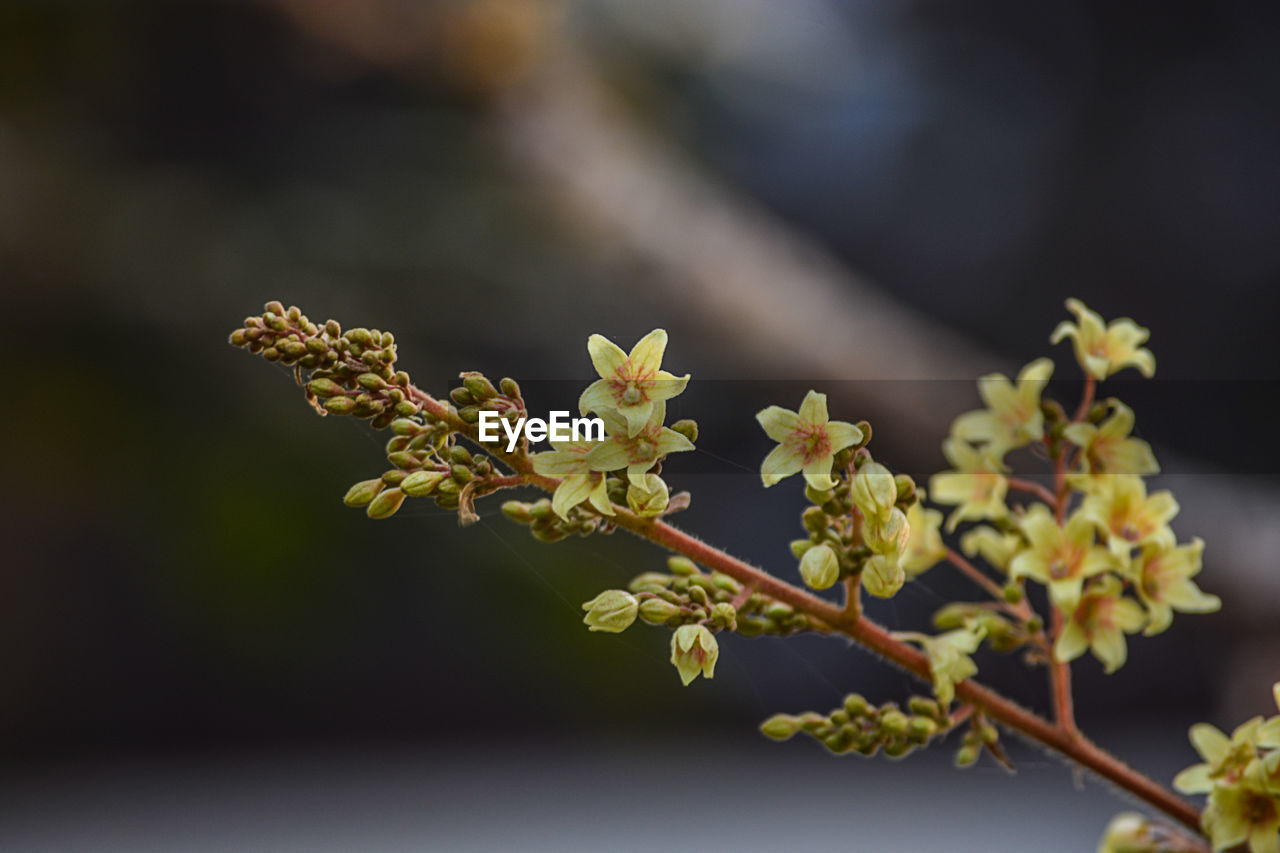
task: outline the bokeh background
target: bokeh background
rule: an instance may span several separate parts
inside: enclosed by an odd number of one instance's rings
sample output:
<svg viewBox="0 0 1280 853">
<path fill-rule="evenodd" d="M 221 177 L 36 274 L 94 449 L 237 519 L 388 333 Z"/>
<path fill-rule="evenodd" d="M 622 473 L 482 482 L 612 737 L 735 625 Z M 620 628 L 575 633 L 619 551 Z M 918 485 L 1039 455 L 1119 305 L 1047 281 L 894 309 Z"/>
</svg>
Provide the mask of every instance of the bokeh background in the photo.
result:
<svg viewBox="0 0 1280 853">
<path fill-rule="evenodd" d="M 1016 750 L 1018 779 L 988 765 L 958 776 L 943 749 L 900 763 L 830 759 L 811 743 L 763 744 L 753 726 L 776 710 L 830 709 L 850 689 L 887 700 L 911 689 L 905 676 L 836 641 L 727 639 L 715 681 L 679 687 L 660 631 L 588 636 L 577 603 L 661 562 L 662 554 L 620 536 L 541 546 L 488 505 L 476 528 L 415 506 L 377 524 L 339 502 L 348 484 L 382 471 L 381 437 L 346 419 L 316 419 L 285 374 L 226 346 L 226 333 L 269 298 L 298 304 L 313 317 L 394 330 L 417 383 L 442 390 L 464 368 L 514 375 L 548 395 L 534 407 L 569 408 L 564 382 L 592 378 L 583 342 L 596 330 L 626 344 L 657 325 L 672 332 L 668 364 L 695 377 L 677 412 L 702 424 L 700 451 L 668 466 L 669 480 L 695 494 L 684 525 L 789 578 L 800 487 L 759 490 L 755 469 L 769 445 L 751 415 L 769 401 L 794 406 L 809 386 L 828 391 L 838 416 L 875 423 L 877 455 L 921 477 L 945 464 L 937 445 L 953 415 L 977 404 L 971 378 L 1043 355 L 1067 295 L 1150 326 L 1160 378 L 1103 389 L 1130 399 L 1184 506 L 1175 530 L 1208 540 L 1202 585 L 1225 599 L 1222 614 L 1180 618 L 1165 636 L 1131 641 L 1129 667 L 1109 677 L 1089 658 L 1075 665 L 1081 724 L 1162 780 L 1192 760 L 1184 727 L 1204 718 L 1226 726 L 1265 709 L 1280 668 L 1280 455 L 1274 440 L 1280 265 L 1280 8 L 1258 4 L 965 3 L 720 0 L 477 0 L 466 2 L 55 3 L 0 2 L 0 276 L 5 294 L 4 549 L 0 581 L 0 848 L 16 850 L 732 850 L 1089 849 L 1121 800 L 1033 750 Z M 898 626 L 921 627 L 939 603 L 969 593 L 941 567 L 873 612 Z M 984 676 L 1030 706 L 1045 708 L 1043 678 L 1001 658 L 982 658 Z M 1055 390 L 1075 394 L 1073 363 L 1063 346 Z"/>
</svg>

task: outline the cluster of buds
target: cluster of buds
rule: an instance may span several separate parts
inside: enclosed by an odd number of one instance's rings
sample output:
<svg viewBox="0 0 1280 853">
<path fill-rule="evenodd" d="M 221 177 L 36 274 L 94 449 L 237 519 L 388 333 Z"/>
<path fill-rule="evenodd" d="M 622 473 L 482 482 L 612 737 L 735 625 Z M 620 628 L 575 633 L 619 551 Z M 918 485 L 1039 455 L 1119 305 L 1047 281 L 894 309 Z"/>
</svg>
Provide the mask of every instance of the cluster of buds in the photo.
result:
<svg viewBox="0 0 1280 853">
<path fill-rule="evenodd" d="M 451 390 L 450 398 L 457 407 L 458 417 L 467 424 L 476 424 L 480 419 L 480 412 L 493 411 L 503 418 L 517 418 L 525 413 L 525 406 L 519 384 L 512 377 L 503 377 L 497 387 L 483 374 L 474 370 L 460 374 L 463 384 Z"/>
<path fill-rule="evenodd" d="M 810 537 L 791 542 L 792 552 L 800 559 L 799 571 L 807 586 L 821 591 L 848 577 L 857 577 L 869 594 L 886 598 L 895 594 L 907 580 L 907 562 L 913 550 L 913 530 L 908 517 L 920 498 L 914 482 L 908 475 L 895 475 L 873 459 L 865 447 L 856 444 L 833 455 L 834 475 L 829 478 L 830 488 L 806 487 L 806 495 L 814 505 L 805 510 L 801 520 Z M 870 439 L 870 427 L 860 423 L 859 429 L 864 439 Z M 917 537 L 927 535 L 928 529 L 917 532 Z"/>
<path fill-rule="evenodd" d="M 307 398 L 318 411 L 328 414 L 349 415 L 370 420 L 372 426 L 379 429 L 389 426 L 394 419 L 417 415 L 421 407 L 411 399 L 409 374 L 394 369 L 397 355 L 393 334 L 374 329 L 354 328 L 343 332 L 337 321 L 329 320 L 322 327 L 312 323 L 295 305 L 286 309 L 278 302 L 268 302 L 263 315 L 247 317 L 243 326 L 229 336 L 232 344 L 294 368 L 299 384 L 305 383 Z"/>
<path fill-rule="evenodd" d="M 1237 727 L 1230 737 L 1212 725 L 1201 723 L 1190 728 L 1190 739 L 1203 761 L 1184 770 L 1174 780 L 1175 787 L 1187 794 L 1208 793 L 1207 804 L 1202 816 L 1202 826 L 1213 842 L 1216 851 L 1247 843 L 1250 853 L 1272 853 L 1280 848 L 1280 715 L 1267 718 L 1257 716 Z M 1280 682 L 1272 687 L 1276 705 L 1280 709 Z"/>
<path fill-rule="evenodd" d="M 1000 744 L 998 729 L 987 721 L 983 715 L 975 713 L 970 718 L 970 725 L 963 738 L 955 756 L 955 765 L 960 768 L 969 767 L 976 763 L 984 748 L 1007 768 L 1012 768 Z"/>
<path fill-rule="evenodd" d="M 902 758 L 950 730 L 952 723 L 940 705 L 929 697 L 911 696 L 906 711 L 893 702 L 874 707 L 861 695 L 855 693 L 846 696 L 841 707 L 825 715 L 813 711 L 798 715 L 776 714 L 765 721 L 759 729 L 772 740 L 784 741 L 799 733 L 807 734 L 834 754 L 854 754 L 870 757 L 879 752 L 890 758 Z"/>
<path fill-rule="evenodd" d="M 563 518 L 554 511 L 552 500 L 545 498 L 532 502 L 512 500 L 503 503 L 502 510 L 505 516 L 514 522 L 528 526 L 532 536 L 539 541 L 549 543 L 559 541 L 572 535 L 587 536 L 598 530 L 607 531 L 611 529 L 601 517 L 579 506 L 572 507 Z"/>
<path fill-rule="evenodd" d="M 450 437 L 447 429 L 440 424 L 427 425 L 411 419 L 397 419 L 390 424 L 394 436 L 387 442 L 387 457 L 394 467 L 377 478 L 360 482 L 351 487 L 344 499 L 348 506 L 365 508 L 369 517 L 377 519 L 393 516 L 407 498 L 431 497 L 441 509 L 458 511 L 464 524 L 477 520 L 472 506 L 475 499 L 494 490 L 491 480 L 496 474 L 492 461 L 483 454 L 473 454 L 461 445 L 448 443 Z"/>
</svg>

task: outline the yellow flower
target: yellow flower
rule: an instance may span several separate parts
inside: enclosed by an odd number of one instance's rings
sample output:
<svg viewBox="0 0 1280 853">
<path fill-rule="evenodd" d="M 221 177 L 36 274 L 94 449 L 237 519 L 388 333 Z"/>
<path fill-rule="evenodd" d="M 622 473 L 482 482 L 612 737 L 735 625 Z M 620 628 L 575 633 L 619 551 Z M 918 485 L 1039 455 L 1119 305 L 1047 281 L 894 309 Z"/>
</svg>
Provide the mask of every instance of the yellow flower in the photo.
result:
<svg viewBox="0 0 1280 853">
<path fill-rule="evenodd" d="M 1111 416 L 1100 424 L 1073 423 L 1064 428 L 1065 437 L 1084 450 L 1081 457 L 1085 472 L 1095 474 L 1122 474 L 1149 475 L 1159 473 L 1160 468 L 1147 442 L 1129 436 L 1134 424 L 1134 413 L 1118 399 L 1112 398 L 1107 401 L 1112 410 Z"/>
<path fill-rule="evenodd" d="M 1202 817 L 1202 825 L 1210 837 L 1215 851 L 1225 850 L 1247 842 L 1250 853 L 1280 853 L 1280 806 L 1275 797 L 1246 785 L 1232 786 L 1217 785 L 1209 794 L 1207 805 Z"/>
<path fill-rule="evenodd" d="M 664 457 L 670 453 L 694 450 L 694 445 L 685 436 L 663 425 L 665 418 L 665 402 L 659 401 L 650 406 L 650 419 L 633 433 L 629 425 L 614 411 L 606 409 L 596 412 L 604 423 L 608 436 L 603 442 L 599 442 L 586 454 L 586 461 L 591 471 L 608 472 L 625 468 L 630 484 L 644 491 L 649 487 L 644 475 Z"/>
<path fill-rule="evenodd" d="M 928 658 L 935 697 L 945 708 L 953 701 L 956 684 L 977 673 L 978 668 L 969 656 L 976 652 L 986 633 L 985 628 L 973 621 L 968 621 L 965 627 L 934 636 L 910 632 L 895 633 L 894 638 L 919 644 Z"/>
<path fill-rule="evenodd" d="M 639 488 L 633 484 L 629 484 L 627 492 L 627 501 L 631 510 L 642 517 L 658 517 L 668 508 L 670 501 L 669 488 L 662 478 L 654 474 L 644 474 L 645 484 L 644 488 Z"/>
<path fill-rule="evenodd" d="M 683 625 L 676 629 L 672 636 L 671 647 L 671 663 L 676 666 L 683 684 L 687 686 L 700 674 L 709 679 L 713 677 L 715 665 L 718 658 L 718 644 L 714 635 L 704 625 Z"/>
<path fill-rule="evenodd" d="M 1150 542 L 1167 533 L 1169 521 L 1179 512 L 1179 506 L 1172 493 L 1166 490 L 1147 495 L 1145 483 L 1139 476 L 1125 474 L 1106 476 L 1095 482 L 1095 488 L 1083 501 L 1079 513 L 1095 524 L 1100 532 L 1106 536 L 1111 552 L 1126 562 L 1133 547 Z"/>
<path fill-rule="evenodd" d="M 980 557 L 992 567 L 1003 572 L 1007 572 L 1012 558 L 1023 548 L 1024 540 L 1018 532 L 1002 532 L 983 524 L 965 533 L 960 540 L 961 550 L 968 557 Z"/>
<path fill-rule="evenodd" d="M 925 495 L 921 494 L 919 499 L 908 508 L 906 515 L 910 535 L 901 561 L 902 567 L 906 575 L 913 578 L 919 576 L 945 558 L 947 554 L 947 548 L 942 539 L 940 532 L 943 516 L 938 510 L 925 508 L 921 502 Z"/>
<path fill-rule="evenodd" d="M 1115 567 L 1115 559 L 1108 551 L 1096 545 L 1092 522 L 1078 511 L 1069 518 L 1064 528 L 1060 527 L 1044 505 L 1035 503 L 1021 520 L 1021 529 L 1030 546 L 1015 556 L 1010 565 L 1011 578 L 1030 577 L 1048 586 L 1050 597 L 1057 608 L 1066 613 L 1074 610 L 1080 597 L 1084 580 Z"/>
<path fill-rule="evenodd" d="M 1155 374 L 1155 359 L 1150 350 L 1140 347 L 1149 337 L 1149 330 L 1139 326 L 1131 319 L 1122 318 L 1105 325 L 1100 315 L 1092 311 L 1077 299 L 1067 299 L 1066 308 L 1076 315 L 1078 323 L 1063 320 L 1051 335 L 1050 342 L 1056 344 L 1068 337 L 1072 339 L 1077 360 L 1088 375 L 1098 380 L 1103 380 L 1125 368 L 1132 366 L 1149 378 Z"/>
<path fill-rule="evenodd" d="M 624 590 L 606 590 L 590 601 L 583 603 L 581 608 L 588 612 L 583 620 L 592 632 L 601 631 L 611 633 L 620 633 L 633 624 L 637 616 L 639 603 L 634 596 Z"/>
<path fill-rule="evenodd" d="M 862 441 L 864 436 L 858 427 L 846 422 L 829 420 L 826 395 L 809 390 L 797 413 L 778 406 L 771 406 L 757 413 L 756 418 L 768 436 L 779 443 L 766 457 L 761 466 L 762 483 L 768 488 L 785 478 L 802 471 L 808 484 L 816 489 L 829 490 L 834 484 L 831 474 L 834 454 Z"/>
<path fill-rule="evenodd" d="M 1187 794 L 1207 793 L 1217 784 L 1234 785 L 1241 781 L 1250 762 L 1254 760 L 1257 752 L 1257 735 L 1264 725 L 1262 716 L 1257 716 L 1236 727 L 1229 739 L 1219 728 L 1206 723 L 1198 723 L 1189 729 L 1189 739 L 1203 761 L 1185 769 L 1176 776 L 1173 783 L 1176 789 Z"/>
<path fill-rule="evenodd" d="M 592 383 L 582 394 L 579 401 L 580 413 L 585 416 L 589 412 L 602 413 L 604 409 L 614 409 L 626 421 L 628 437 L 635 437 L 651 420 L 655 404 L 675 397 L 685 389 L 690 376 L 679 377 L 660 369 L 668 338 L 664 329 L 655 329 L 638 341 L 628 354 L 602 335 L 592 334 L 588 341 L 588 350 L 594 366 L 602 378 Z"/>
<path fill-rule="evenodd" d="M 998 462 L 989 455 L 972 447 L 968 442 L 953 437 L 943 442 L 943 452 L 954 469 L 931 476 L 929 492 L 935 502 L 957 506 L 948 519 L 946 529 L 951 533 L 961 521 L 1004 517 L 1007 513 L 1005 502 L 1008 484 L 1006 477 L 1001 473 Z"/>
<path fill-rule="evenodd" d="M 1071 661 L 1088 649 L 1103 663 L 1107 673 L 1112 673 L 1123 665 L 1127 657 L 1127 647 L 1124 634 L 1139 631 L 1146 620 L 1145 613 L 1137 602 L 1123 596 L 1123 587 L 1116 578 L 1109 576 L 1092 584 L 1081 598 L 1065 625 L 1054 647 L 1055 657 L 1061 661 Z"/>
<path fill-rule="evenodd" d="M 556 514 L 566 520 L 571 509 L 587 500 L 598 512 L 610 516 L 615 514 L 606 489 L 605 474 L 591 470 L 586 457 L 598 442 L 563 442 L 551 440 L 554 450 L 535 454 L 530 458 L 535 472 L 543 476 L 562 478 L 553 495 L 552 507 Z"/>
<path fill-rule="evenodd" d="M 967 441 L 987 444 L 987 451 L 999 460 L 1007 451 L 1041 439 L 1043 435 L 1043 417 L 1040 407 L 1041 395 L 1053 372 L 1053 362 L 1046 358 L 1040 358 L 1025 366 L 1018 375 L 1016 385 L 1002 374 L 995 373 L 980 377 L 978 388 L 987 408 L 966 413 L 954 420 L 952 434 Z"/>
<path fill-rule="evenodd" d="M 800 573 L 806 585 L 815 590 L 823 590 L 832 587 L 839 579 L 839 566 L 838 559 L 834 551 L 829 545 L 819 544 L 807 550 L 801 558 L 799 567 Z"/>
<path fill-rule="evenodd" d="M 1200 572 L 1204 542 L 1197 537 L 1188 545 L 1176 547 L 1172 536 L 1162 536 L 1144 546 L 1132 562 L 1130 573 L 1138 593 L 1149 614 L 1149 621 L 1144 633 L 1149 636 L 1166 630 L 1172 620 L 1172 612 L 1205 613 L 1217 611 L 1222 603 L 1217 596 L 1202 592 L 1191 578 Z"/>
</svg>

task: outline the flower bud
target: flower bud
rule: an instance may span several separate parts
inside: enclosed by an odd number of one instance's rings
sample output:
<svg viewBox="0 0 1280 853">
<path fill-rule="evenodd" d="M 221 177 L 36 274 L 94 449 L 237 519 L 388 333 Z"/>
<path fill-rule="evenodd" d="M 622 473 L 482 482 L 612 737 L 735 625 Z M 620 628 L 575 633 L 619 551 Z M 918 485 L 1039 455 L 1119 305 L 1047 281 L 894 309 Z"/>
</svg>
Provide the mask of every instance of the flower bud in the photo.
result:
<svg viewBox="0 0 1280 853">
<path fill-rule="evenodd" d="M 683 684 L 687 686 L 701 673 L 705 678 L 712 679 L 718 655 L 718 644 L 715 637 L 704 625 L 683 625 L 673 632 L 671 643 L 671 662 L 677 669 Z"/>
<path fill-rule="evenodd" d="M 846 713 L 852 718 L 858 718 L 864 716 L 870 708 L 865 698 L 859 694 L 854 693 L 846 696 L 843 703 L 843 707 Z"/>
<path fill-rule="evenodd" d="M 699 432 L 697 422 L 691 419 L 680 419 L 669 426 L 672 430 L 682 435 L 692 443 L 696 443 Z"/>
<path fill-rule="evenodd" d="M 414 453 L 406 451 L 388 453 L 388 460 L 396 467 L 402 469 L 416 469 L 421 467 L 420 463 Z"/>
<path fill-rule="evenodd" d="M 838 560 L 834 551 L 828 545 L 817 545 L 806 552 L 800 562 L 800 573 L 806 585 L 816 590 L 823 590 L 832 587 L 839 580 L 840 572 Z"/>
<path fill-rule="evenodd" d="M 955 763 L 957 767 L 963 768 L 973 765 L 978 759 L 980 750 L 977 746 L 971 745 L 965 745 L 958 750 L 955 757 Z"/>
<path fill-rule="evenodd" d="M 862 465 L 854 476 L 851 491 L 851 498 L 866 517 L 884 517 L 893 509 L 897 499 L 897 487 L 893 474 L 884 466 L 873 461 Z"/>
<path fill-rule="evenodd" d="M 499 384 L 499 388 L 504 396 L 515 399 L 521 399 L 521 390 L 519 385 L 515 380 L 510 377 L 503 377 Z"/>
<path fill-rule="evenodd" d="M 805 529 L 812 533 L 819 533 L 827 528 L 829 521 L 827 514 L 820 508 L 815 506 L 807 507 L 802 516 L 802 522 Z"/>
<path fill-rule="evenodd" d="M 474 399 L 478 401 L 488 400 L 498 395 L 498 391 L 486 377 L 479 373 L 467 373 L 462 375 L 464 386 Z"/>
<path fill-rule="evenodd" d="M 349 414 L 355 409 L 357 404 L 353 399 L 343 396 L 335 396 L 325 401 L 324 407 L 329 413 L 337 415 L 344 415 Z"/>
<path fill-rule="evenodd" d="M 372 479 L 357 483 L 348 490 L 343 500 L 346 505 L 353 508 L 366 507 L 382 491 L 384 484 L 381 479 Z"/>
<path fill-rule="evenodd" d="M 699 573 L 696 564 L 690 559 L 680 556 L 670 556 L 667 561 L 668 570 L 674 575 L 686 577 L 695 575 Z"/>
<path fill-rule="evenodd" d="M 804 539 L 794 540 L 790 543 L 790 548 L 794 556 L 798 559 L 803 557 L 805 553 L 815 545 L 811 540 Z"/>
<path fill-rule="evenodd" d="M 621 590 L 606 590 L 581 606 L 587 613 L 583 620 L 592 632 L 601 631 L 611 633 L 620 633 L 630 626 L 637 617 L 639 603 L 636 598 L 629 593 Z"/>
<path fill-rule="evenodd" d="M 405 496 L 404 492 L 397 488 L 392 488 L 382 491 L 367 507 L 367 516 L 373 519 L 380 519 L 389 517 L 397 511 L 403 503 Z"/>
<path fill-rule="evenodd" d="M 401 483 L 399 488 L 411 497 L 419 497 L 427 495 L 444 479 L 445 475 L 441 472 L 420 470 L 408 475 Z"/>
<path fill-rule="evenodd" d="M 892 597 L 905 583 L 905 573 L 898 559 L 875 553 L 864 562 L 861 576 L 862 585 L 871 595 L 882 598 Z"/>
<path fill-rule="evenodd" d="M 777 741 L 785 741 L 795 735 L 800 729 L 800 720 L 794 716 L 780 713 L 769 718 L 761 724 L 760 730 L 765 736 Z"/>
<path fill-rule="evenodd" d="M 1098 853 L 1157 853 L 1168 848 L 1150 835 L 1148 821 L 1141 815 L 1131 812 L 1118 815 L 1109 822 L 1098 849 Z"/>
<path fill-rule="evenodd" d="M 655 625 L 662 625 L 682 612 L 681 607 L 658 598 L 647 598 L 639 604 L 638 612 L 640 618 L 648 624 Z"/>
<path fill-rule="evenodd" d="M 727 602 L 723 602 L 713 605 L 711 612 L 711 618 L 715 625 L 725 630 L 735 630 L 736 626 L 737 612 L 733 605 Z"/>
<path fill-rule="evenodd" d="M 503 503 L 501 507 L 503 513 L 509 518 L 517 523 L 526 524 L 530 523 L 534 519 L 529 509 L 529 505 L 523 502 L 514 500 L 510 500 Z"/>
<path fill-rule="evenodd" d="M 646 488 L 640 489 L 631 483 L 628 487 L 626 499 L 629 507 L 638 515 L 642 517 L 656 517 L 660 515 L 668 508 L 670 501 L 669 490 L 667 485 L 661 477 L 648 473 L 645 477 Z"/>
</svg>

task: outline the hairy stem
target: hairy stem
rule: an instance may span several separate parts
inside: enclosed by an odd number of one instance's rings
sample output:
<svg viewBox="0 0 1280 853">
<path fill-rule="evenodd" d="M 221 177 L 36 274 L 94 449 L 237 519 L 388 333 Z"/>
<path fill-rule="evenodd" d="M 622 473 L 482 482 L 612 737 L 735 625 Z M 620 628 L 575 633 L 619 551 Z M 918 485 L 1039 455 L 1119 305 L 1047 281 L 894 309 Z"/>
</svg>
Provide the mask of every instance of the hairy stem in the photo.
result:
<svg viewBox="0 0 1280 853">
<path fill-rule="evenodd" d="M 870 651 L 927 682 L 931 681 L 927 656 L 910 644 L 895 639 L 886 629 L 857 612 L 850 611 L 777 578 L 658 519 L 643 518 L 621 507 L 615 507 L 615 525 L 682 555 L 707 568 L 724 573 L 760 593 L 792 607 L 819 621 L 824 632 L 845 635 Z M 1044 745 L 1129 792 L 1199 833 L 1199 811 L 1191 804 L 1083 737 L 1071 727 L 1056 725 L 970 678 L 956 685 L 956 698 L 1010 729 Z M 423 408 L 478 444 L 475 428 L 460 420 L 453 408 L 411 385 L 408 392 Z M 534 473 L 526 456 L 506 453 L 488 445 L 480 445 L 506 463 L 529 484 L 552 492 L 559 481 Z"/>
</svg>

